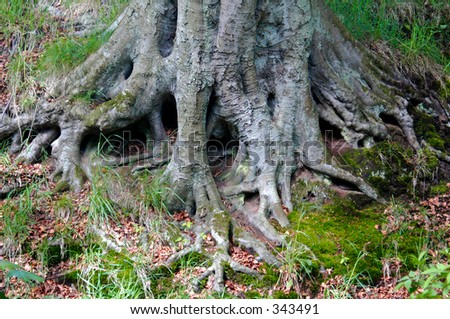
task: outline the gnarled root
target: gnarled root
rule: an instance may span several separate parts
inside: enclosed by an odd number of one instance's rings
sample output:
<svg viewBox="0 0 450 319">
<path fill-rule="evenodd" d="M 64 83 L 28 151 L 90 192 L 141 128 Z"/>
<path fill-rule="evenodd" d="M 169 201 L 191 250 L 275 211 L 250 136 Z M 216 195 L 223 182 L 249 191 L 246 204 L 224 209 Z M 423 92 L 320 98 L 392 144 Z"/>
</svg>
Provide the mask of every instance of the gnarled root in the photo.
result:
<svg viewBox="0 0 450 319">
<path fill-rule="evenodd" d="M 16 161 L 23 162 L 29 164 L 37 162 L 41 157 L 46 148 L 49 147 L 52 142 L 56 140 L 59 134 L 59 129 L 47 129 L 38 133 L 38 135 L 32 140 L 30 144 L 25 147 L 17 157 Z"/>
<path fill-rule="evenodd" d="M 224 210 L 217 210 L 209 213 L 205 218 L 196 217 L 194 230 L 196 239 L 194 244 L 176 253 L 169 258 L 166 263 L 168 266 L 183 257 L 193 252 L 197 252 L 206 255 L 211 259 L 212 265 L 206 269 L 203 273 L 193 280 L 192 284 L 195 291 L 200 290 L 201 281 L 213 275 L 213 289 L 218 292 L 224 291 L 224 267 L 228 265 L 235 271 L 256 276 L 261 276 L 258 272 L 239 263 L 231 258 L 230 250 L 232 243 L 236 244 L 253 251 L 258 255 L 259 260 L 264 261 L 272 265 L 279 265 L 280 263 L 271 252 L 269 252 L 263 243 L 253 237 L 234 222 L 229 212 Z M 209 251 L 203 248 L 203 239 L 210 233 L 215 243 L 215 247 L 213 251 Z"/>
<path fill-rule="evenodd" d="M 333 178 L 336 178 L 352 184 L 356 186 L 360 190 L 369 197 L 381 203 L 386 203 L 386 200 L 379 196 L 377 192 L 370 186 L 361 178 L 357 177 L 346 171 L 337 167 L 331 165 L 325 164 L 314 166 L 312 169 L 317 172 Z"/>
<path fill-rule="evenodd" d="M 85 180 L 85 172 L 82 168 L 81 161 L 80 147 L 84 133 L 86 129 L 82 122 L 70 122 L 66 126 L 61 128 L 61 134 L 57 140 L 52 143 L 52 154 L 56 159 L 56 167 L 52 175 L 54 179 L 58 178 L 58 182 L 56 188 L 57 191 L 63 191 L 69 189 L 77 191 L 81 190 Z"/>
</svg>

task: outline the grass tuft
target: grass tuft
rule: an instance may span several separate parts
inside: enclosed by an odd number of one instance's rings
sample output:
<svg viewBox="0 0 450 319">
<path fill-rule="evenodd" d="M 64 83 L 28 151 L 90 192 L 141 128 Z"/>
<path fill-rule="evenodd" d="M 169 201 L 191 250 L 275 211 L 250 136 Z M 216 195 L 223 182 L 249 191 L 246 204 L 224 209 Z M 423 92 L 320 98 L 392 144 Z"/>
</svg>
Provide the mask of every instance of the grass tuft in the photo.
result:
<svg viewBox="0 0 450 319">
<path fill-rule="evenodd" d="M 110 251 L 105 253 L 100 247 L 89 247 L 84 254 L 84 259 L 82 263 L 83 270 L 78 275 L 78 280 L 85 297 L 99 299 L 135 299 L 152 297 L 150 289 L 150 280 L 146 264 L 134 260 L 123 254 Z"/>
<path fill-rule="evenodd" d="M 89 56 L 100 48 L 110 37 L 111 33 L 104 33 L 100 34 L 93 34 L 87 37 L 80 38 L 72 37 L 61 37 L 46 45 L 37 66 L 38 70 L 44 73 L 44 75 L 57 74 L 66 74 L 86 60 Z"/>
<path fill-rule="evenodd" d="M 392 47 L 401 49 L 408 59 L 413 59 L 421 55 L 427 56 L 443 66 L 448 73 L 450 60 L 448 45 L 450 38 L 449 32 L 450 6 L 446 0 L 436 0 L 432 1 L 418 0 L 413 1 L 391 0 L 326 0 L 329 5 L 348 29 L 357 39 L 362 40 L 368 39 L 385 41 Z"/>
</svg>

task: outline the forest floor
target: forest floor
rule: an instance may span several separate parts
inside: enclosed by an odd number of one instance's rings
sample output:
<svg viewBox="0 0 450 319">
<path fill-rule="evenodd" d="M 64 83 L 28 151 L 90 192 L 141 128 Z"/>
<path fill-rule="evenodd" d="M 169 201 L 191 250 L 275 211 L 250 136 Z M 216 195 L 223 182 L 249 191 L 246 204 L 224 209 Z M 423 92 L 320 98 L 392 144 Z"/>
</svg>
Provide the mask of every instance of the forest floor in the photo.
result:
<svg viewBox="0 0 450 319">
<path fill-rule="evenodd" d="M 200 257 L 191 256 L 166 272 L 156 275 L 148 269 L 149 290 L 152 297 L 203 298 L 209 296 L 235 298 L 253 297 L 268 298 L 408 298 L 411 294 L 404 288 L 396 289 L 398 282 L 413 267 L 408 260 L 424 251 L 428 257 L 443 260 L 439 250 L 450 244 L 450 191 L 444 194 L 416 202 L 372 207 L 371 214 L 341 204 L 343 210 L 329 204 L 313 205 L 306 201 L 292 213 L 293 220 L 299 220 L 295 234 L 308 232 L 308 237 L 324 238 L 310 241 L 310 248 L 319 260 L 316 266 L 313 258 L 308 259 L 309 253 L 302 249 L 300 258 L 286 260 L 286 265 L 278 269 L 272 269 L 256 260 L 251 254 L 238 247 L 232 247 L 232 258 L 251 268 L 258 269 L 266 279 L 264 285 L 255 285 L 255 281 L 230 272 L 226 279 L 227 294 L 222 296 L 215 295 L 207 289 L 212 283 L 205 283 L 205 290 L 199 293 L 192 290 L 189 282 L 206 267 Z M 27 271 L 45 278 L 43 283 L 26 283 L 14 277 L 7 280 L 5 273 L 0 272 L 0 289 L 9 298 L 72 298 L 114 296 L 112 290 L 121 288 L 120 276 L 128 276 L 125 259 L 132 263 L 131 270 L 137 271 L 139 265 L 148 261 L 155 270 L 176 251 L 178 247 L 156 240 L 143 242 L 144 227 L 128 212 L 120 212 L 103 227 L 104 232 L 93 230 L 90 212 L 93 198 L 89 182 L 81 192 L 60 194 L 53 191 L 55 184 L 49 179 L 52 169 L 52 162 L 49 158 L 42 164 L 16 164 L 12 157 L 8 163 L 3 156 L 0 172 L 2 183 L 21 183 L 23 189 L 14 197 L 0 200 L 0 228 L 15 225 L 16 229 L 4 230 L 5 237 L 0 242 L 1 258 L 16 264 Z M 191 238 L 190 225 L 192 221 L 186 212 L 179 212 L 173 215 L 163 215 L 164 222 L 180 227 L 185 238 Z M 342 229 L 348 222 L 347 217 L 360 220 L 351 227 L 353 232 L 334 233 L 336 229 Z M 355 257 L 343 242 L 348 240 L 359 255 Z M 363 232 L 364 240 L 352 239 L 357 232 Z M 16 207 L 27 213 L 20 221 Z M 366 269 L 373 278 L 363 283 Z M 397 250 L 394 254 L 389 249 L 395 241 Z M 297 247 L 303 244 L 302 236 L 294 237 L 298 240 Z M 280 249 L 280 258 L 290 258 Z M 364 269 L 357 269 L 357 264 L 365 262 Z M 328 252 L 322 248 L 324 244 L 331 245 Z M 319 230 L 314 223 L 320 223 L 324 228 Z M 186 244 L 179 242 L 179 249 Z M 100 247 L 102 252 L 93 252 Z M 308 267 L 308 260 L 314 261 Z M 406 245 L 402 242 L 412 241 Z"/>
</svg>

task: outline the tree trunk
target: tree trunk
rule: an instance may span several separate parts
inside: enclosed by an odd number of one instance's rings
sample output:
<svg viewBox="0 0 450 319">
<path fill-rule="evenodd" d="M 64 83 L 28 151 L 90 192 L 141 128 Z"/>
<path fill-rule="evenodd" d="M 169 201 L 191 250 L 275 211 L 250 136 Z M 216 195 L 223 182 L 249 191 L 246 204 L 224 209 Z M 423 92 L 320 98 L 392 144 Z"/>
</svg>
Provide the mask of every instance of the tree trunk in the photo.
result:
<svg viewBox="0 0 450 319">
<path fill-rule="evenodd" d="M 162 158 L 164 154 L 172 154 L 165 173 L 173 188 L 168 203 L 169 209 L 187 209 L 196 219 L 198 233 L 210 232 L 217 243 L 212 265 L 200 279 L 215 273 L 215 290 L 223 290 L 223 266 L 225 261 L 238 271 L 254 272 L 235 263 L 229 256 L 230 241 L 250 248 L 271 264 L 278 262 L 262 243 L 254 238 L 257 233 L 280 245 L 284 240 L 268 220 L 272 216 L 283 228 L 289 224 L 284 208 L 292 209 L 290 186 L 293 173 L 302 168 L 348 182 L 374 200 L 383 201 L 372 188 L 361 179 L 327 162 L 319 124 L 321 119 L 340 129 L 345 140 L 353 147 L 370 146 L 374 140 L 389 139 L 389 132 L 382 120 L 382 114 L 395 118 L 412 148 L 420 148 L 407 107 L 412 98 L 421 99 L 420 91 L 403 76 L 369 53 L 352 39 L 322 0 L 151 0 L 134 0 L 113 26 L 115 30 L 108 43 L 65 78 L 48 80 L 48 95 L 55 98 L 54 102 L 42 102 L 32 114 L 23 113 L 15 116 L 6 112 L 1 121 L 0 139 L 11 137 L 19 141 L 25 128 L 33 128 L 38 134 L 18 158 L 29 163 L 38 160 L 42 149 L 51 143 L 53 156 L 57 161 L 55 176 L 60 175 L 58 189 L 80 189 L 85 175 L 89 178 L 92 162 L 85 160 L 92 150 L 87 145 L 96 137 L 138 126 L 146 138 L 146 157 Z M 222 153 L 233 151 L 230 146 L 238 146 L 225 182 L 215 181 L 207 148 L 214 140 Z M 94 90 L 103 101 L 93 109 L 75 97 Z M 254 194 L 259 196 L 258 208 L 252 211 L 241 199 Z M 196 245 L 173 256 L 172 261 L 190 251 L 202 249 L 200 235 Z M 242 218 L 252 225 L 254 233 L 244 231 L 235 218 Z M 176 142 L 172 145 L 166 131 L 177 128 Z M 129 163 L 131 159 L 121 158 L 117 163 Z M 447 107 L 435 98 L 432 103 Z"/>
</svg>

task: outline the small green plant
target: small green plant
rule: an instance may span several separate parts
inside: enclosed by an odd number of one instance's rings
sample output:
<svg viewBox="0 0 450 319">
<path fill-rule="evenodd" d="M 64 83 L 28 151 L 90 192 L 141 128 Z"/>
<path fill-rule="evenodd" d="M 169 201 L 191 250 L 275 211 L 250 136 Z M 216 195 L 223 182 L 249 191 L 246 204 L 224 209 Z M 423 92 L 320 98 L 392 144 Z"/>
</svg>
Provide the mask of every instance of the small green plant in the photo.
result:
<svg viewBox="0 0 450 319">
<path fill-rule="evenodd" d="M 64 0 L 63 2 L 64 6 L 68 9 L 69 13 L 72 12 L 75 14 L 81 11 L 84 12 L 89 12 L 93 14 L 97 19 L 97 23 L 100 25 L 108 25 L 112 23 L 122 12 L 125 7 L 129 2 L 129 0 L 88 0 L 90 1 L 82 0 Z"/>
<path fill-rule="evenodd" d="M 33 273 L 25 270 L 17 264 L 12 263 L 5 260 L 0 260 L 0 271 L 4 273 L 6 286 L 8 288 L 11 278 L 16 278 L 21 281 L 27 284 L 42 283 L 44 282 L 44 278 Z M 6 298 L 3 292 L 0 291 L 0 299 Z"/>
<path fill-rule="evenodd" d="M 82 103 L 86 105 L 94 105 L 100 103 L 105 100 L 105 97 L 99 92 L 95 90 L 89 90 L 89 91 L 78 94 L 72 97 L 72 101 L 74 102 L 78 102 Z"/>
<path fill-rule="evenodd" d="M 332 284 L 325 288 L 324 293 L 324 298 L 337 299 L 349 299 L 353 298 L 353 293 L 356 288 L 364 288 L 365 284 L 359 279 L 363 276 L 363 273 L 358 273 L 357 270 L 358 263 L 368 254 L 364 252 L 359 252 L 358 258 L 348 273 L 343 275 L 336 278 L 336 282 Z M 346 264 L 349 260 L 341 259 L 341 263 L 342 262 Z"/>
<path fill-rule="evenodd" d="M 392 197 L 386 209 L 392 217 L 390 221 L 391 222 L 390 227 L 393 230 L 399 235 L 402 235 L 408 232 L 410 225 L 408 222 L 408 213 L 409 215 L 408 207 L 403 203 L 398 201 Z"/>
<path fill-rule="evenodd" d="M 421 53 L 423 53 L 437 61 L 443 63 L 441 54 L 440 49 L 437 45 L 435 41 L 435 34 L 441 31 L 440 29 L 436 29 L 432 27 L 424 26 L 415 23 L 411 26 L 407 25 L 406 28 L 411 36 L 400 42 L 400 45 L 407 57 L 415 57 Z"/>
<path fill-rule="evenodd" d="M 55 211 L 58 217 L 67 222 L 70 218 L 74 210 L 74 207 L 72 199 L 66 194 L 65 193 L 61 195 L 61 196 L 55 203 L 54 205 Z"/>
<path fill-rule="evenodd" d="M 450 252 L 448 249 L 440 252 L 446 262 L 439 261 L 441 262 L 430 263 L 428 262 L 430 258 L 428 251 L 421 251 L 415 259 L 417 266 L 417 271 L 410 271 L 409 274 L 402 278 L 397 285 L 397 289 L 406 288 L 412 298 L 450 298 L 450 266 L 448 263 L 448 259 L 450 256 Z"/>
<path fill-rule="evenodd" d="M 84 256 L 83 269 L 78 275 L 78 279 L 81 289 L 85 296 L 89 298 L 120 299 L 132 299 L 150 297 L 152 296 L 150 286 L 151 279 L 148 273 L 146 263 L 133 260 L 124 254 L 111 251 L 106 253 L 100 247 L 90 247 L 85 252 Z"/>
<path fill-rule="evenodd" d="M 14 257 L 16 253 L 20 252 L 23 245 L 28 237 L 29 231 L 29 226 L 32 221 L 31 216 L 33 212 L 33 201 L 32 199 L 35 193 L 37 185 L 35 184 L 31 184 L 24 189 L 17 200 L 8 199 L 4 205 L 0 209 L 3 223 L 3 227 L 0 232 L 6 240 L 5 243 L 6 251 L 9 253 L 10 257 Z"/>
<path fill-rule="evenodd" d="M 5 140 L 0 141 L 0 154 L 3 154 L 8 152 L 8 149 L 10 145 L 10 141 L 7 139 L 3 139 Z"/>
<path fill-rule="evenodd" d="M 415 197 L 417 187 L 422 180 L 424 185 L 426 185 L 426 181 L 433 179 L 438 169 L 439 165 L 439 161 L 435 154 L 430 151 L 431 150 L 425 149 L 419 149 L 416 153 L 413 159 L 412 185 L 412 193 Z"/>
<path fill-rule="evenodd" d="M 145 171 L 140 174 L 137 181 L 142 186 L 143 196 L 143 202 L 146 208 L 150 208 L 158 213 L 162 213 L 167 212 L 167 208 L 165 202 L 168 195 L 172 193 L 172 191 L 164 180 L 163 172 L 164 171 L 160 170 L 155 172 Z"/>
<path fill-rule="evenodd" d="M 92 176 L 91 183 L 91 192 L 89 197 L 90 203 L 88 214 L 88 219 L 96 225 L 108 225 L 110 219 L 117 219 L 117 211 L 115 206 L 108 196 L 108 177 L 105 176 L 101 169 L 96 170 Z M 108 170 L 105 167 L 104 170 Z"/>
<path fill-rule="evenodd" d="M 10 140 L 7 139 L 0 142 L 0 165 L 5 165 L 3 166 L 8 167 L 12 164 L 11 159 L 8 153 L 8 152 L 10 145 Z"/>
<path fill-rule="evenodd" d="M 15 39 L 14 47 L 26 50 L 31 46 L 34 46 L 39 38 L 44 36 L 42 31 L 48 27 L 49 20 L 47 14 L 39 5 L 38 1 L 30 0 L 9 0 L 0 2 L 0 31 L 6 39 Z"/>
<path fill-rule="evenodd" d="M 281 254 L 283 265 L 280 269 L 280 276 L 277 284 L 283 286 L 289 291 L 293 290 L 299 295 L 301 291 L 301 284 L 306 277 L 311 279 L 311 275 L 313 268 L 313 260 L 317 259 L 311 250 L 305 245 L 299 241 L 291 238 L 286 244 Z"/>
<path fill-rule="evenodd" d="M 45 239 L 40 243 L 35 251 L 38 260 L 39 260 L 41 267 L 51 267 L 59 263 L 63 259 L 64 247 L 62 237 L 57 240 L 51 239 Z"/>
<path fill-rule="evenodd" d="M 450 185 L 449 184 L 445 182 L 442 182 L 437 185 L 432 186 L 430 189 L 430 195 L 433 196 L 446 194 L 450 189 Z"/>
<path fill-rule="evenodd" d="M 43 53 L 38 63 L 38 69 L 47 75 L 52 74 L 64 74 L 66 73 L 87 59 L 87 57 L 99 49 L 101 45 L 105 43 L 110 37 L 111 33 L 102 33 L 100 34 L 93 34 L 87 37 L 80 38 L 72 37 L 61 37 L 46 45 Z"/>
<path fill-rule="evenodd" d="M 327 0 L 328 4 L 351 33 L 359 40 L 368 39 L 381 40 L 388 43 L 392 47 L 401 49 L 407 59 L 422 55 L 426 55 L 445 67 L 449 62 L 449 58 L 444 54 L 448 41 L 448 17 L 440 13 L 445 11 L 448 2 L 444 0 L 433 1 L 426 4 L 423 0 L 406 2 L 401 0 L 349 0 L 345 1 L 337 0 Z M 431 18 L 428 17 L 430 8 L 434 13 Z M 408 12 L 415 12 L 415 14 L 408 14 Z"/>
</svg>

